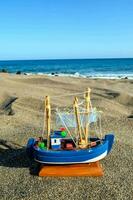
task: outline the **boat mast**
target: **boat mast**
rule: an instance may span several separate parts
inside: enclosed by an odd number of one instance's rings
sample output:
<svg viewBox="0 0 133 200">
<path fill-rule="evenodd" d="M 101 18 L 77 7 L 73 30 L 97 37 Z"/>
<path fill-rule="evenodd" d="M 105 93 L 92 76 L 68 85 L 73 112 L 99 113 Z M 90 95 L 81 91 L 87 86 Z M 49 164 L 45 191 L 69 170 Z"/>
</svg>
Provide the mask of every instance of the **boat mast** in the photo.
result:
<svg viewBox="0 0 133 200">
<path fill-rule="evenodd" d="M 50 129 L 51 117 L 51 111 L 50 100 L 49 96 L 46 96 L 45 101 L 45 121 L 46 125 L 47 137 L 47 149 L 49 149 L 50 145 L 50 133 L 51 127 Z"/>
<path fill-rule="evenodd" d="M 85 102 L 86 116 L 85 132 L 85 140 L 87 146 L 88 144 L 89 130 L 89 119 L 90 105 L 90 92 L 91 92 L 90 88 L 87 88 L 87 90 L 85 94 Z"/>
<path fill-rule="evenodd" d="M 82 136 L 81 127 L 80 119 L 79 114 L 78 103 L 78 99 L 79 98 L 75 97 L 74 102 L 74 111 L 76 119 L 77 127 L 80 140 L 80 144 L 82 144 L 83 140 Z"/>
</svg>

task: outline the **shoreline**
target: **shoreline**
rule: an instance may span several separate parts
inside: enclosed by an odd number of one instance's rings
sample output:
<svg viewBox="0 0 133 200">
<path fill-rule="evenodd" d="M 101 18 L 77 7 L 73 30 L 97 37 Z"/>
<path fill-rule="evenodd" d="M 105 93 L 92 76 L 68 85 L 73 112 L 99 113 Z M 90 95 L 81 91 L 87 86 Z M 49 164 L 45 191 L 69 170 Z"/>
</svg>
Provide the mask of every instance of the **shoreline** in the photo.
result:
<svg viewBox="0 0 133 200">
<path fill-rule="evenodd" d="M 70 77 L 77 78 L 92 79 L 101 79 L 105 80 L 103 79 L 110 80 L 119 80 L 126 79 L 133 80 L 133 75 L 128 74 L 124 75 L 115 75 L 109 74 L 111 75 L 107 74 L 109 75 L 84 75 L 80 74 L 77 72 L 73 74 L 61 73 L 54 73 L 56 72 L 49 73 L 45 73 L 39 72 L 35 73 L 31 72 L 27 73 L 29 72 L 23 72 L 19 71 L 15 73 L 13 72 L 9 73 L 11 72 L 0 72 L 0 76 L 1 74 L 4 75 L 2 74 L 14 75 L 18 75 L 33 76 L 42 76 L 57 77 Z"/>
</svg>

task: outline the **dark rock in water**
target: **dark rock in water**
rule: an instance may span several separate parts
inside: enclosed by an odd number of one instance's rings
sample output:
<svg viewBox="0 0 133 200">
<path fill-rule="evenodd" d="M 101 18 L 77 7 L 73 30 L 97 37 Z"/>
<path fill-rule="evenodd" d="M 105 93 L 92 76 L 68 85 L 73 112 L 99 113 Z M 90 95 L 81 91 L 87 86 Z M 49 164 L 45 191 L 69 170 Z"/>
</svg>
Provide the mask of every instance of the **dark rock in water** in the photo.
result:
<svg viewBox="0 0 133 200">
<path fill-rule="evenodd" d="M 3 70 L 0 70 L 0 72 L 4 73 L 8 73 L 9 72 L 5 69 L 1 69 Z"/>
<path fill-rule="evenodd" d="M 56 76 L 58 76 L 58 73 L 56 72 L 52 72 L 51 75 Z"/>
<path fill-rule="evenodd" d="M 20 75 L 21 73 L 21 71 L 17 71 L 16 74 Z"/>
<path fill-rule="evenodd" d="M 27 75 L 27 73 L 24 73 L 24 75 Z"/>
<path fill-rule="evenodd" d="M 19 98 L 12 96 L 3 96 L 5 97 L 1 100 L 0 105 L 0 114 L 13 115 L 14 113 L 13 108 L 12 110 L 12 106 L 13 102 L 17 101 L 15 100 Z"/>
<path fill-rule="evenodd" d="M 128 79 L 128 77 L 123 78 L 126 79 Z"/>
</svg>

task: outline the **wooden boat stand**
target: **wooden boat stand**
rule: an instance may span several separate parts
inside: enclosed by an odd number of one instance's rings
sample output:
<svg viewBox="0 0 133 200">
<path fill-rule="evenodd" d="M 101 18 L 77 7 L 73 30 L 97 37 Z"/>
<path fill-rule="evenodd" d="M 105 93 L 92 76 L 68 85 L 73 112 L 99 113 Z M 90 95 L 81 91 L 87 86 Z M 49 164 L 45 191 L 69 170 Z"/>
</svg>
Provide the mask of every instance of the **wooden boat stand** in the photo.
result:
<svg viewBox="0 0 133 200">
<path fill-rule="evenodd" d="M 41 177 L 49 177 L 47 176 L 56 177 L 76 177 L 80 176 L 96 177 L 103 176 L 103 170 L 99 161 L 96 162 L 87 164 L 87 163 L 82 164 L 66 165 L 41 165 L 39 173 L 40 178 Z"/>
</svg>

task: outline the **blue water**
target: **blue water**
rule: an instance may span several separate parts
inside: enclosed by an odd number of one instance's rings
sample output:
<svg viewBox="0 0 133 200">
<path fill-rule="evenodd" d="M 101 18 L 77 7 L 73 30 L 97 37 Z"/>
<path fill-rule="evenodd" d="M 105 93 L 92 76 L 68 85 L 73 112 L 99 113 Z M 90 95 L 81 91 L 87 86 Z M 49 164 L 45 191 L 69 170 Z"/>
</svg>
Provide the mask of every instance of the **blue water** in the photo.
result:
<svg viewBox="0 0 133 200">
<path fill-rule="evenodd" d="M 15 73 L 18 71 L 20 71 L 24 73 L 33 74 L 49 74 L 53 73 L 64 76 L 70 75 L 71 76 L 75 76 L 96 77 L 106 77 L 110 78 L 117 77 L 126 77 L 133 78 L 133 59 L 129 58 L 131 59 L 72 59 L 52 60 L 33 60 L 13 61 L 0 61 L 0 70 L 5 69 L 9 71 L 11 73 Z"/>
</svg>

